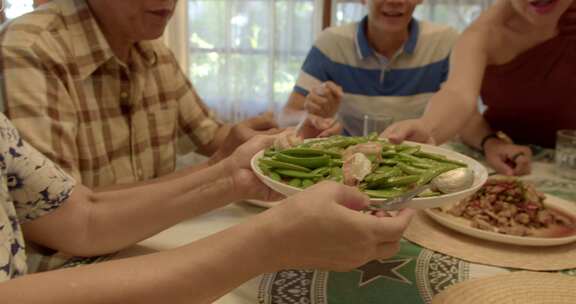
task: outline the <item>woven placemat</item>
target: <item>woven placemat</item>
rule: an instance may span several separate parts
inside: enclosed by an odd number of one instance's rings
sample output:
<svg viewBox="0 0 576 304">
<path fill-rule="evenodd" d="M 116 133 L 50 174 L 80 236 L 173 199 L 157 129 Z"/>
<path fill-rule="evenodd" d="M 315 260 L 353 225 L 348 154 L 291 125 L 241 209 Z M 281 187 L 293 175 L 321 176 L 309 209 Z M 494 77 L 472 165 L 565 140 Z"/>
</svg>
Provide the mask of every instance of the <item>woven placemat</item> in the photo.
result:
<svg viewBox="0 0 576 304">
<path fill-rule="evenodd" d="M 420 210 L 414 217 L 404 235 L 406 239 L 431 250 L 471 262 L 495 266 L 541 271 L 550 271 L 576 268 L 576 243 L 561 246 L 543 247 L 520 246 L 498 243 L 471 237 L 446 228 L 437 223 Z"/>
<path fill-rule="evenodd" d="M 544 303 L 565 304 L 571 304 L 576 303 L 576 277 L 555 273 L 517 272 L 477 279 L 464 282 L 449 287 L 433 298 L 432 304 L 484 304 L 488 303 L 509 304 L 540 304 Z"/>
</svg>

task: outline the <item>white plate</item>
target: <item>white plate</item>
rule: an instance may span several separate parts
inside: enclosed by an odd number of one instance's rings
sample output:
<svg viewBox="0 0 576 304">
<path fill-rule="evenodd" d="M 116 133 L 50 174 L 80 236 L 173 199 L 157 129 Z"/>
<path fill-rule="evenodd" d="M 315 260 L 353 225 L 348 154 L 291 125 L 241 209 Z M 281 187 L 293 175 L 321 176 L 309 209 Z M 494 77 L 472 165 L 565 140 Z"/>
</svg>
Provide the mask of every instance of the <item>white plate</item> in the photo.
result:
<svg viewBox="0 0 576 304">
<path fill-rule="evenodd" d="M 503 243 L 528 246 L 552 246 L 570 243 L 576 241 L 576 233 L 565 237 L 528 237 L 509 235 L 479 229 L 472 227 L 470 221 L 461 217 L 457 217 L 437 209 L 429 209 L 424 211 L 433 219 L 442 225 L 448 228 L 473 237 Z M 560 211 L 573 218 L 576 218 L 576 204 L 551 195 L 546 195 L 545 206 Z"/>
<path fill-rule="evenodd" d="M 404 142 L 404 144 L 413 145 L 421 145 L 422 151 L 444 155 L 450 159 L 460 161 L 467 164 L 470 169 L 474 171 L 474 182 L 472 186 L 465 190 L 433 197 L 417 198 L 406 204 L 406 208 L 422 209 L 439 207 L 447 202 L 452 202 L 457 201 L 471 194 L 480 188 L 485 182 L 488 176 L 486 168 L 479 162 L 469 157 L 447 149 L 435 146 L 410 142 Z M 264 149 L 253 156 L 251 160 L 251 165 L 252 169 L 260 180 L 270 188 L 284 195 L 289 196 L 303 190 L 272 179 L 264 174 L 258 166 L 258 161 L 263 155 Z M 381 199 L 372 198 L 371 201 L 376 202 L 384 201 Z"/>
</svg>

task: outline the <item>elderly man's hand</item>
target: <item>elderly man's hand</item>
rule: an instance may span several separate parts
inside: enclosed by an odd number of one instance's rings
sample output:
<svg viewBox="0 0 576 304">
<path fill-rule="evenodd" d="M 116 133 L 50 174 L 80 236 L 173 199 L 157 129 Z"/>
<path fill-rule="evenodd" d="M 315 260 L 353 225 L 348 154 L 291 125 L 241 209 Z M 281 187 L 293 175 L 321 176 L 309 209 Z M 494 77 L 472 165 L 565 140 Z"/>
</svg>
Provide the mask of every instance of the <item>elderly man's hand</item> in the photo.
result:
<svg viewBox="0 0 576 304">
<path fill-rule="evenodd" d="M 256 153 L 273 145 L 279 136 L 284 136 L 280 134 L 275 135 L 256 135 L 240 146 L 228 157 L 222 163 L 228 170 L 233 179 L 234 187 L 231 191 L 235 191 L 241 199 L 255 199 L 269 201 L 281 199 L 284 197 L 270 189 L 259 180 L 251 169 L 250 163 L 252 158 Z"/>
<path fill-rule="evenodd" d="M 312 89 L 306 97 L 305 102 L 305 109 L 311 114 L 326 118 L 330 118 L 334 117 L 338 110 L 343 96 L 343 92 L 342 88 L 333 82 L 327 81 L 321 85 Z"/>
<path fill-rule="evenodd" d="M 270 134 L 276 134 L 281 132 L 276 122 L 272 113 L 267 112 L 261 115 L 250 118 L 239 123 L 231 127 L 229 132 L 221 144 L 218 150 L 212 157 L 213 161 L 218 161 L 230 155 L 241 145 L 246 142 L 251 138 L 257 135 Z"/>
<path fill-rule="evenodd" d="M 256 135 L 240 146 L 228 157 L 224 161 L 229 164 L 226 165 L 233 169 L 251 169 L 250 162 L 252 158 L 256 153 L 273 145 L 275 141 L 281 134 L 275 135 Z"/>
<path fill-rule="evenodd" d="M 392 257 L 400 248 L 399 242 L 413 214 L 413 210 L 404 210 L 394 217 L 379 217 L 357 211 L 369 205 L 369 198 L 357 189 L 333 182 L 323 182 L 286 199 L 279 205 L 260 217 L 266 223 L 262 232 L 270 245 L 271 269 L 289 268 L 304 269 L 323 269 L 341 271 L 346 271 L 362 265 L 374 259 L 382 259 Z"/>
</svg>

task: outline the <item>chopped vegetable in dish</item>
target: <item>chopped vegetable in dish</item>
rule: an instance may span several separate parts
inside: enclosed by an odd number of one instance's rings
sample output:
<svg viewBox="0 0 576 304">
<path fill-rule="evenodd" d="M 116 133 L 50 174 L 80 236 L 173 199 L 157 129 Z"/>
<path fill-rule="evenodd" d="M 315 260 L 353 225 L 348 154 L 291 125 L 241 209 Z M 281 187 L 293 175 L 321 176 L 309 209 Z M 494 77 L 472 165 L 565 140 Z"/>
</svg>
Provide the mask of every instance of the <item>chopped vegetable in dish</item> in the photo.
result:
<svg viewBox="0 0 576 304">
<path fill-rule="evenodd" d="M 471 220 L 472 227 L 504 234 L 520 236 L 532 236 L 536 229 L 547 228 L 552 225 L 570 226 L 575 224 L 568 217 L 547 208 L 544 204 L 545 196 L 534 188 L 531 184 L 523 182 L 517 179 L 490 179 L 473 195 L 447 210 L 449 214 Z"/>
</svg>

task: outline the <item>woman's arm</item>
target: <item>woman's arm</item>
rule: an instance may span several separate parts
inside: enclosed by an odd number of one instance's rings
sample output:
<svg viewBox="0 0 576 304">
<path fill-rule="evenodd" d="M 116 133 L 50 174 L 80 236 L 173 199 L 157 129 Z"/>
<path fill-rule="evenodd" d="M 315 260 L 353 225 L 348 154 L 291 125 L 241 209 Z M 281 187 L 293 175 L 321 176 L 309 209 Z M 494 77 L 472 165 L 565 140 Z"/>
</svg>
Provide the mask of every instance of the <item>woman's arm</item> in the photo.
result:
<svg viewBox="0 0 576 304">
<path fill-rule="evenodd" d="M 511 140 L 499 138 L 497 136 L 487 137 L 494 132 L 482 115 L 476 110 L 463 130 L 460 134 L 462 141 L 470 146 L 483 151 L 485 157 L 488 164 L 500 174 L 509 175 L 522 175 L 530 173 L 531 169 L 531 162 L 532 154 L 530 148 L 526 146 L 515 145 Z"/>
<path fill-rule="evenodd" d="M 477 107 L 477 103 L 488 58 L 486 43 L 486 30 L 482 29 L 471 28 L 465 32 L 457 42 L 451 56 L 450 63 L 450 69 L 448 79 L 439 92 L 432 97 L 425 113 L 422 118 L 423 122 L 429 129 L 436 142 L 441 143 L 455 136 L 466 123 Z"/>
<path fill-rule="evenodd" d="M 488 135 L 492 133 L 492 131 L 490 127 L 478 110 L 475 110 L 471 116 L 465 126 L 460 133 L 460 136 L 463 142 L 472 147 L 479 150 L 484 149 L 481 145 L 484 138 Z"/>
<path fill-rule="evenodd" d="M 324 182 L 287 199 L 280 205 L 256 216 L 241 224 L 181 248 L 149 255 L 82 267 L 28 275 L 0 284 L 0 293 L 4 302 L 13 303 L 211 303 L 243 282 L 259 274 L 288 268 L 305 269 L 325 269 L 341 271 L 350 270 L 374 259 L 391 257 L 399 250 L 399 242 L 413 212 L 406 210 L 391 218 L 380 218 L 350 209 L 361 209 L 369 204 L 368 198 L 356 189 L 331 182 Z"/>
<path fill-rule="evenodd" d="M 455 45 L 450 58 L 450 68 L 448 78 L 439 92 L 433 95 L 423 116 L 419 119 L 404 121 L 391 125 L 382 135 L 396 142 L 407 140 L 441 143 L 457 135 L 467 122 L 476 109 L 482 83 L 487 65 L 492 62 L 494 52 L 501 49 L 502 41 L 502 35 L 499 23 L 506 11 L 505 3 L 497 2 L 485 12 L 460 36 Z"/>
<path fill-rule="evenodd" d="M 220 207 L 232 202 L 249 198 L 258 198 L 265 199 L 272 195 L 270 190 L 260 183 L 248 168 L 250 158 L 258 151 L 270 145 L 275 138 L 271 136 L 259 136 L 238 149 L 236 153 L 225 160 L 209 168 L 175 179 L 150 185 L 109 192 L 94 192 L 82 186 L 77 186 L 70 197 L 62 206 L 51 213 L 23 225 L 24 232 L 27 239 L 54 249 L 81 256 L 99 255 L 116 251 L 153 235 L 181 221 Z"/>
</svg>

